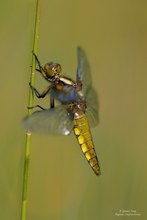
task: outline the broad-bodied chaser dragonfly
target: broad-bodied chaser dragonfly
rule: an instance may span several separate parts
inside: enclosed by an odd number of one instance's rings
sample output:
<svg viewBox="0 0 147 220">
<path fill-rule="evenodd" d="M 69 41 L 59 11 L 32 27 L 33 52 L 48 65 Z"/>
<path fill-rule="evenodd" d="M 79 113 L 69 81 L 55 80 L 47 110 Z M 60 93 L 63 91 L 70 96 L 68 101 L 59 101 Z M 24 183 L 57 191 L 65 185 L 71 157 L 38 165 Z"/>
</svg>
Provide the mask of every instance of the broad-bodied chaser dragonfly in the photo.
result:
<svg viewBox="0 0 147 220">
<path fill-rule="evenodd" d="M 42 110 L 33 112 L 34 113 L 30 116 L 25 117 L 24 121 L 24 125 L 27 131 L 36 132 L 40 132 L 50 134 L 57 134 L 68 135 L 73 130 L 83 153 L 92 169 L 96 175 L 100 175 L 101 173 L 99 164 L 97 156 L 95 151 L 90 129 L 98 124 L 98 105 L 97 96 L 95 91 L 92 87 L 92 83 L 90 71 L 90 66 L 87 59 L 85 52 L 82 48 L 78 47 L 77 51 L 78 59 L 78 65 L 76 77 L 75 81 L 61 74 L 61 65 L 57 63 L 49 62 L 51 63 L 46 63 L 44 67 L 42 67 L 38 58 L 33 52 L 33 56 L 34 55 L 39 68 L 40 69 L 35 69 L 41 73 L 41 75 L 51 84 L 40 94 L 37 89 L 30 84 L 32 90 L 38 98 L 44 98 L 49 92 L 50 98 L 50 109 L 45 109 L 38 105 Z M 59 101 L 60 104 L 56 106 L 54 104 L 54 99 Z"/>
</svg>

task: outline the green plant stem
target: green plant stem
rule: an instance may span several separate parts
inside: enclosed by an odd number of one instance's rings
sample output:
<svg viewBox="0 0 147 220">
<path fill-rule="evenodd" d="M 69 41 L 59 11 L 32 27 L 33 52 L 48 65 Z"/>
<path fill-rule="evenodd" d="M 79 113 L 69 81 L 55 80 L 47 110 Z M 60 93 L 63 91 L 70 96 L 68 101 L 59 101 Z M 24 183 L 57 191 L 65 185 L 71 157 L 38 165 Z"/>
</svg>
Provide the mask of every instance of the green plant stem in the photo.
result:
<svg viewBox="0 0 147 220">
<path fill-rule="evenodd" d="M 30 151 L 30 147 L 31 135 L 30 131 L 27 131 L 26 134 L 25 151 L 24 167 L 23 180 L 23 186 L 22 199 L 21 216 L 21 220 L 26 220 L 26 215 L 27 199 L 27 195 L 28 177 L 29 169 Z M 35 27 L 34 30 L 34 41 L 33 50 L 35 54 L 37 54 L 38 46 L 39 31 L 40 23 L 40 18 L 41 4 L 41 0 L 37 0 L 36 9 Z M 33 55 L 32 56 L 32 63 L 30 81 L 32 86 L 34 86 L 35 81 L 35 77 L 36 61 Z M 33 106 L 33 101 L 34 97 L 32 92 L 30 88 L 29 90 L 29 97 L 28 106 Z M 32 113 L 32 109 L 28 109 L 28 115 L 29 117 Z"/>
</svg>

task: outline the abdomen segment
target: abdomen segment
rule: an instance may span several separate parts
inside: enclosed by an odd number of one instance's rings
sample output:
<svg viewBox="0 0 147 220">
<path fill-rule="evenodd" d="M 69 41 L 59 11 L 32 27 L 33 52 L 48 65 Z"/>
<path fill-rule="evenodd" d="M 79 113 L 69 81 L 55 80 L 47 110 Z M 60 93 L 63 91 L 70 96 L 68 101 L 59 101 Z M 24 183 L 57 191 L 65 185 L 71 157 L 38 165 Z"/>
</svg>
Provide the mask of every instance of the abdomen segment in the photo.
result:
<svg viewBox="0 0 147 220">
<path fill-rule="evenodd" d="M 89 164 L 97 176 L 101 174 L 100 169 L 100 168 L 97 156 L 95 151 L 93 142 L 87 119 L 85 114 L 82 114 L 77 116 L 74 119 L 74 132 L 80 145 L 81 149 Z"/>
</svg>

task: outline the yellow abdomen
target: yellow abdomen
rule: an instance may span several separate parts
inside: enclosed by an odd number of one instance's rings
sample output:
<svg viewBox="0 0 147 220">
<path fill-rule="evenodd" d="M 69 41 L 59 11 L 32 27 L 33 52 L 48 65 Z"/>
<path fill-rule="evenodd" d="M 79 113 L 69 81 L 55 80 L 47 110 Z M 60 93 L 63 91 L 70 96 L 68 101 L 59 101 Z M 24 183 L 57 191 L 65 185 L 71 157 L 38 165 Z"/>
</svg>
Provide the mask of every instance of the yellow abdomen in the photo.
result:
<svg viewBox="0 0 147 220">
<path fill-rule="evenodd" d="M 89 128 L 88 121 L 85 114 L 81 114 L 81 115 L 75 117 L 74 120 L 74 132 L 76 136 L 82 150 L 88 162 L 95 173 L 97 175 L 101 175 L 100 168 L 97 156 L 95 151 L 94 146 L 92 139 L 91 133 Z"/>
</svg>

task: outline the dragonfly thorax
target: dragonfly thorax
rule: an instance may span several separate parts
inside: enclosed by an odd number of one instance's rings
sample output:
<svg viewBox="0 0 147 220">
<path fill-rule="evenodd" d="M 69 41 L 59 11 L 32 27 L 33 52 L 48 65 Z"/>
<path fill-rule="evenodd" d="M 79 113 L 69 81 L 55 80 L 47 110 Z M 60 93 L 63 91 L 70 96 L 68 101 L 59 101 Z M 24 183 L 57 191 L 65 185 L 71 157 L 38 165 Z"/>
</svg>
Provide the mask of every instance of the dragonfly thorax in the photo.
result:
<svg viewBox="0 0 147 220">
<path fill-rule="evenodd" d="M 55 81 L 56 79 L 57 77 L 58 79 L 59 74 L 61 71 L 61 65 L 57 63 L 49 62 L 51 63 L 46 63 L 43 69 L 47 79 L 49 80 L 47 81 Z"/>
</svg>

